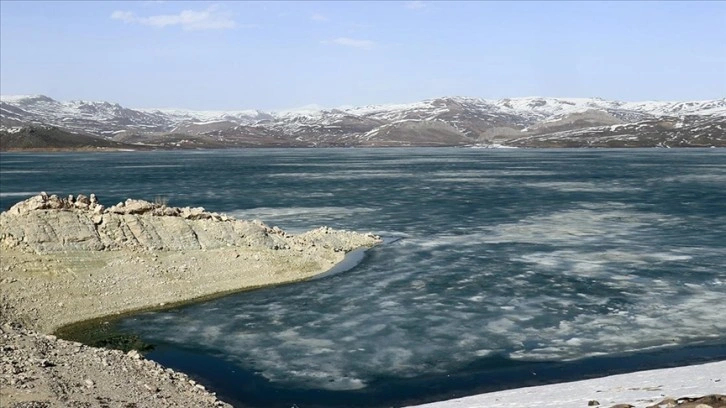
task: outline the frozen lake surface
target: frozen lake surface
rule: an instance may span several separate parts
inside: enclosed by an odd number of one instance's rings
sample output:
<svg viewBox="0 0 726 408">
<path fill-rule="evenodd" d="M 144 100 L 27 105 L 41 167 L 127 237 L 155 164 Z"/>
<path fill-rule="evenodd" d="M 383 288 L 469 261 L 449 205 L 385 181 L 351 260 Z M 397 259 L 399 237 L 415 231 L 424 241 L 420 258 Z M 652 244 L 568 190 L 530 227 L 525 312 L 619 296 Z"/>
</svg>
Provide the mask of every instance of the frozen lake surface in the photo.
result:
<svg viewBox="0 0 726 408">
<path fill-rule="evenodd" d="M 176 206 L 198 206 L 243 218 L 256 218 L 295 232 L 323 225 L 381 234 L 390 242 L 370 250 L 356 268 L 317 280 L 234 295 L 201 304 L 133 316 L 112 324 L 120 331 L 136 334 L 157 348 L 148 357 L 191 373 L 218 393 L 241 406 L 391 406 L 531 384 L 701 361 L 726 358 L 726 151 L 720 149 L 685 150 L 293 149 L 77 154 L 3 154 L 0 164 L 2 209 L 41 190 L 62 195 L 93 192 L 109 206 L 128 197 L 151 200 L 160 195 Z"/>
</svg>

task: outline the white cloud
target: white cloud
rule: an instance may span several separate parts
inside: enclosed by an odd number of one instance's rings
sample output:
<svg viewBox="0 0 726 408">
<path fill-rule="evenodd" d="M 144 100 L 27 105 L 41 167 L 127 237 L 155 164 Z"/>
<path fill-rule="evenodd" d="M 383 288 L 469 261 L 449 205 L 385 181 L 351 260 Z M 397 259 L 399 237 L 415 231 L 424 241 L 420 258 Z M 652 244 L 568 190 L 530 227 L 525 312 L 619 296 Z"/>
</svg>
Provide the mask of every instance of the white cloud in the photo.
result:
<svg viewBox="0 0 726 408">
<path fill-rule="evenodd" d="M 319 13 L 312 13 L 311 15 L 310 13 L 310 18 L 312 21 L 321 22 L 325 22 L 329 20 L 326 16 Z"/>
<path fill-rule="evenodd" d="M 327 41 L 323 41 L 323 43 L 328 44 L 333 44 L 350 47 L 364 49 L 371 49 L 375 44 L 373 41 L 367 40 L 354 39 L 346 37 L 340 37 L 333 40 Z"/>
<path fill-rule="evenodd" d="M 114 11 L 111 16 L 112 19 L 119 20 L 124 22 L 129 23 L 135 22 L 136 18 L 132 12 L 124 11 Z"/>
<path fill-rule="evenodd" d="M 425 2 L 423 1 L 415 0 L 417 1 L 408 1 L 404 3 L 404 5 L 407 9 L 414 10 L 420 10 L 426 7 L 427 6 Z"/>
<path fill-rule="evenodd" d="M 129 11 L 114 11 L 111 15 L 111 19 L 122 21 L 126 23 L 132 23 L 161 28 L 169 26 L 179 26 L 186 30 L 206 30 L 229 29 L 236 27 L 236 23 L 232 18 L 231 14 L 220 10 L 215 4 L 202 11 L 184 10 L 176 14 L 157 15 L 145 17 L 141 17 Z"/>
</svg>

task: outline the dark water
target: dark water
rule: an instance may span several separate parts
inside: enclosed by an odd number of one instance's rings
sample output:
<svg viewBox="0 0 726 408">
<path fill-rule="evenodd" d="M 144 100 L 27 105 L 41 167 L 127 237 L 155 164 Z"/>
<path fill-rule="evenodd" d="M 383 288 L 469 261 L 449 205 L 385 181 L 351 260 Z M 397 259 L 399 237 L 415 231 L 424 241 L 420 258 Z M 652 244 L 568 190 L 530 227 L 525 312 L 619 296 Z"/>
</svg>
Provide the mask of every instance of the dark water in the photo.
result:
<svg viewBox="0 0 726 408">
<path fill-rule="evenodd" d="M 148 357 L 191 374 L 238 406 L 282 407 L 391 406 L 546 381 L 564 380 L 615 372 L 726 358 L 726 167 L 726 151 L 719 149 L 695 150 L 485 150 L 463 149 L 357 149 L 299 150 L 262 150 L 80 154 L 2 154 L 0 164 L 0 203 L 3 208 L 41 190 L 62 195 L 95 192 L 107 206 L 129 197 L 151 200 L 160 195 L 176 206 L 197 206 L 246 218 L 255 218 L 295 231 L 322 225 L 379 233 L 393 241 L 371 250 L 353 270 L 309 282 L 244 293 L 164 312 L 145 313 L 112 323 L 116 330 L 136 334 L 157 347 Z"/>
</svg>

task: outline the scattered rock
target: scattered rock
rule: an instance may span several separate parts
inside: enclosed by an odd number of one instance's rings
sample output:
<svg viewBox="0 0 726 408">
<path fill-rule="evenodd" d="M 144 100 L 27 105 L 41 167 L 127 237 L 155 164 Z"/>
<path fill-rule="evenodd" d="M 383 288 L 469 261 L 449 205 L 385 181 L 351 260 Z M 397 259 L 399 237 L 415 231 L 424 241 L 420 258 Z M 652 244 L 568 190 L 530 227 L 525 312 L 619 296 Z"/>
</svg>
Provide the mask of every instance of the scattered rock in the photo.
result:
<svg viewBox="0 0 726 408">
<path fill-rule="evenodd" d="M 11 408 L 74 407 L 141 407 L 156 408 L 169 407 L 232 408 L 227 404 L 218 400 L 214 395 L 206 392 L 200 384 L 190 385 L 186 375 L 169 369 L 163 370 L 164 376 L 156 374 L 162 369 L 156 364 L 151 363 L 138 366 L 138 361 L 124 354 L 116 354 L 104 349 L 85 347 L 79 351 L 76 343 L 60 340 L 48 340 L 42 335 L 17 325 L 4 324 L 0 338 L 0 387 L 2 391 L 0 406 Z M 33 362 L 40 361 L 43 354 L 53 354 L 59 361 L 52 371 Z M 113 363 L 103 367 L 96 364 L 101 358 L 109 360 Z M 164 398 L 154 398 L 162 394 Z"/>
<path fill-rule="evenodd" d="M 651 405 L 645 408 L 672 408 L 677 406 L 677 401 L 672 398 L 666 398 L 661 401 L 653 405 Z"/>
<path fill-rule="evenodd" d="M 676 407 L 683 408 L 726 408 L 726 395 L 716 394 L 700 397 L 691 397 L 681 398 L 677 399 L 677 403 Z"/>
</svg>

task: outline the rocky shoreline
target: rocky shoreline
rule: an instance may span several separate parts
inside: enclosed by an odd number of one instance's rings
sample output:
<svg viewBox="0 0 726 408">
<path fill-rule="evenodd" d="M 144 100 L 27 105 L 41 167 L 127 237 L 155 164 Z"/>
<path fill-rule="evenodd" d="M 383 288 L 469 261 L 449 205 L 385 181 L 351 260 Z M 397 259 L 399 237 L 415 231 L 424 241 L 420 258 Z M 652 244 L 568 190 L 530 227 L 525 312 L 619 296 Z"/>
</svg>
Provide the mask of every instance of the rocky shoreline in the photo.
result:
<svg viewBox="0 0 726 408">
<path fill-rule="evenodd" d="M 0 377 L 0 398 L 11 407 L 100 406 L 226 406 L 183 375 L 172 372 L 144 359 L 132 350 L 128 356 L 121 352 L 89 347 L 55 338 L 50 334 L 67 324 L 138 310 L 165 307 L 178 303 L 236 291 L 303 280 L 325 272 L 342 260 L 349 251 L 378 244 L 381 240 L 376 235 L 334 230 L 324 227 L 295 236 L 257 221 L 245 221 L 197 208 L 178 208 L 159 203 L 131 199 L 110 207 L 102 206 L 94 194 L 63 198 L 42 193 L 15 205 L 0 215 L 0 310 L 1 342 Z"/>
<path fill-rule="evenodd" d="M 6 324 L 0 327 L 0 398 L 3 407 L 18 408 L 86 407 L 230 407 L 186 375 L 163 367 L 154 362 L 145 359 L 133 350 L 127 354 L 120 351 L 86 346 L 80 343 L 61 340 L 52 335 L 47 335 L 24 329 L 18 325 Z"/>
</svg>

